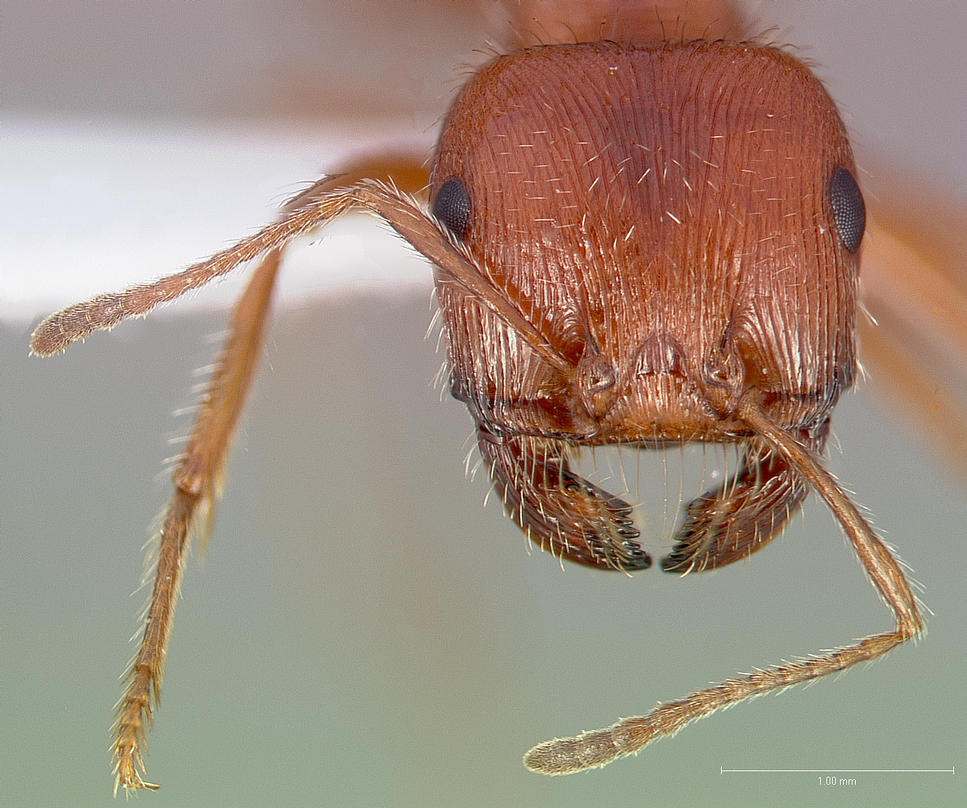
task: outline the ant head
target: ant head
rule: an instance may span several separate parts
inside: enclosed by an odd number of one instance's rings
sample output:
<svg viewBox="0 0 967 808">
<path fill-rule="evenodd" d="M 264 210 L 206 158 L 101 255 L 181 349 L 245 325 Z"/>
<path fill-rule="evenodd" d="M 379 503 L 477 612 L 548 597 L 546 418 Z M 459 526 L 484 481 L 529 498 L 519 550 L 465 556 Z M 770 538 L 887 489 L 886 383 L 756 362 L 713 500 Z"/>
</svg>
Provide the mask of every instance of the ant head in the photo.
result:
<svg viewBox="0 0 967 808">
<path fill-rule="evenodd" d="M 864 225 L 864 211 L 845 128 L 827 92 L 804 66 L 780 50 L 743 44 L 698 42 L 635 46 L 603 42 L 531 48 L 496 59 L 470 79 L 452 107 L 439 141 L 431 182 L 432 211 L 477 265 L 526 317 L 539 324 L 543 341 L 567 361 L 564 373 L 526 350 L 502 350 L 504 323 L 446 284 L 438 289 L 451 340 L 451 360 L 462 387 L 491 421 L 517 418 L 498 403 L 503 399 L 534 400 L 540 390 L 557 387 L 561 398 L 544 424 L 546 430 L 605 440 L 723 439 L 741 429 L 730 417 L 742 392 L 753 387 L 773 398 L 786 423 L 818 424 L 853 378 L 857 252 Z M 607 394 L 586 384 L 581 362 L 607 369 Z M 537 416 L 525 412 L 510 426 L 533 430 Z"/>
</svg>

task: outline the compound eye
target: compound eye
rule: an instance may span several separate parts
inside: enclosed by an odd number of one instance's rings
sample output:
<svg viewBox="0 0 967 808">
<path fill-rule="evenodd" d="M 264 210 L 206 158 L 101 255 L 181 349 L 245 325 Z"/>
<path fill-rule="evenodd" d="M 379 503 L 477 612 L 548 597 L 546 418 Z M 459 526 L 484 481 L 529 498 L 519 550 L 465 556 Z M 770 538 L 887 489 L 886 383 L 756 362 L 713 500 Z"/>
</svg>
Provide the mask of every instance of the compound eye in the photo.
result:
<svg viewBox="0 0 967 808">
<path fill-rule="evenodd" d="M 838 167 L 834 172 L 828 187 L 828 191 L 833 212 L 833 216 L 838 233 L 844 247 L 851 252 L 856 252 L 864 235 L 866 214 L 865 206 L 861 192 L 851 172 L 846 168 Z"/>
<path fill-rule="evenodd" d="M 471 214 L 471 201 L 465 185 L 461 180 L 455 178 L 449 180 L 442 185 L 437 193 L 432 205 L 432 212 L 435 217 L 442 222 L 453 235 L 462 240 L 468 228 Z"/>
</svg>

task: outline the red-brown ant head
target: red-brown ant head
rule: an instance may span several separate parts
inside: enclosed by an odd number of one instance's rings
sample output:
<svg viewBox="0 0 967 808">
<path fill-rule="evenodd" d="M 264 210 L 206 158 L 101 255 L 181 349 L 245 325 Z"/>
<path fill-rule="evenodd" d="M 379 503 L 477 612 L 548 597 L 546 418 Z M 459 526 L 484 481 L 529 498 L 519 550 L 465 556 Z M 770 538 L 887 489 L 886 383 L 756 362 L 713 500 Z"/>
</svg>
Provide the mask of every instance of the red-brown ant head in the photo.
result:
<svg viewBox="0 0 967 808">
<path fill-rule="evenodd" d="M 776 535 L 804 498 L 807 487 L 797 470 L 766 449 L 742 409 L 753 398 L 768 416 L 815 452 L 825 444 L 831 410 L 854 376 L 858 250 L 866 218 L 846 130 L 829 95 L 805 66 L 781 50 L 744 43 L 695 41 L 639 46 L 602 42 L 534 47 L 495 59 L 466 84 L 449 112 L 438 146 L 431 186 L 434 216 L 459 244 L 491 291 L 475 295 L 438 272 L 437 290 L 449 339 L 453 395 L 466 402 L 477 422 L 480 449 L 509 511 L 537 543 L 579 563 L 633 570 L 650 565 L 629 519 L 630 506 L 574 475 L 566 464 L 570 446 L 611 443 L 658 445 L 674 441 L 746 441 L 742 468 L 726 485 L 693 501 L 664 566 L 667 570 L 708 569 L 745 557 Z"/>
</svg>

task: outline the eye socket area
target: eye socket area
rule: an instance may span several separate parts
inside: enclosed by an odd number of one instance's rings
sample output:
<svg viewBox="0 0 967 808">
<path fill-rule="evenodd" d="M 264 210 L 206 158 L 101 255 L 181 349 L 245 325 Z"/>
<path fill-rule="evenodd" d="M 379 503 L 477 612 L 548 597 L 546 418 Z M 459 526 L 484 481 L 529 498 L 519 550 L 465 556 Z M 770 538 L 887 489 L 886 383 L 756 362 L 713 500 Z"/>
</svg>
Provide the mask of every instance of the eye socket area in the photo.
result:
<svg viewBox="0 0 967 808">
<path fill-rule="evenodd" d="M 455 177 L 446 181 L 438 190 L 432 203 L 431 210 L 433 215 L 455 236 L 462 241 L 465 237 L 470 223 L 472 211 L 472 205 L 469 193 L 463 181 Z"/>
<path fill-rule="evenodd" d="M 828 185 L 828 194 L 833 213 L 834 222 L 842 244 L 850 253 L 857 252 L 865 230 L 866 212 L 862 194 L 850 169 L 840 166 L 834 171 Z"/>
</svg>

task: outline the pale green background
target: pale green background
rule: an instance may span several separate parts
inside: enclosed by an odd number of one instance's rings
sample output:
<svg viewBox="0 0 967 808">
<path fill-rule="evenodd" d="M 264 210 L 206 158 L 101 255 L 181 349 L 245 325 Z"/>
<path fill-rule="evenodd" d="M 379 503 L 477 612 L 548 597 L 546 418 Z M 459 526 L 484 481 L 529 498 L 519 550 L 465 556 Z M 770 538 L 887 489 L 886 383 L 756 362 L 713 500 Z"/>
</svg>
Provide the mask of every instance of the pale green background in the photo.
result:
<svg viewBox="0 0 967 808">
<path fill-rule="evenodd" d="M 630 578 L 559 565 L 547 555 L 526 553 L 521 535 L 494 504 L 481 508 L 486 483 L 465 481 L 462 466 L 470 420 L 455 401 L 440 402 L 429 382 L 439 361 L 425 341 L 426 300 L 390 302 L 350 300 L 281 318 L 271 336 L 268 361 L 242 435 L 206 563 L 189 567 L 148 769 L 165 789 L 141 799 L 164 805 L 425 805 L 770 804 L 808 805 L 832 796 L 812 775 L 719 775 L 719 768 L 947 768 L 958 763 L 967 738 L 963 721 L 964 597 L 963 495 L 917 447 L 892 435 L 867 395 L 850 396 L 842 405 L 837 429 L 845 452 L 832 463 L 912 565 L 934 612 L 927 639 L 866 670 L 729 710 L 602 772 L 550 780 L 523 771 L 519 756 L 533 742 L 613 720 L 740 670 L 843 642 L 891 623 L 821 504 L 814 501 L 779 541 L 752 560 L 714 574 L 681 580 L 652 570 Z M 4 405 L 3 478 L 0 789 L 11 805 L 98 805 L 108 800 L 107 724 L 141 597 L 128 597 L 140 575 L 143 532 L 166 489 L 152 481 L 172 427 L 171 403 L 185 400 L 186 369 L 204 363 L 209 320 L 175 318 L 141 324 L 48 363 L 23 358 L 23 334 L 3 334 Z M 954 804 L 961 775 L 860 775 L 849 804 Z M 660 461 L 644 456 L 641 472 L 660 471 Z"/>
<path fill-rule="evenodd" d="M 720 775 L 721 768 L 959 768 L 967 741 L 965 706 L 965 488 L 865 391 L 844 400 L 835 422 L 842 449 L 830 461 L 925 585 L 924 600 L 934 611 L 926 639 L 865 670 L 729 710 L 602 772 L 549 780 L 524 771 L 519 756 L 535 741 L 600 725 L 745 669 L 838 644 L 891 624 L 821 503 L 813 501 L 780 540 L 747 563 L 684 581 L 652 570 L 630 578 L 569 567 L 532 552 L 495 503 L 481 508 L 487 482 L 463 479 L 471 424 L 463 408 L 431 387 L 440 359 L 425 340 L 429 292 L 395 299 L 344 297 L 288 310 L 276 317 L 259 383 L 242 431 L 206 564 L 191 561 L 175 630 L 166 687 L 147 763 L 164 790 L 140 798 L 152 806 L 438 806 L 963 805 L 963 774 L 858 774 L 856 787 L 820 787 L 815 774 Z M 189 371 L 208 362 L 214 350 L 205 338 L 224 324 L 223 315 L 166 316 L 127 326 L 50 361 L 26 359 L 27 323 L 0 330 L 0 797 L 3 806 L 89 806 L 110 804 L 108 724 L 142 596 L 129 597 L 140 577 L 146 528 L 168 493 L 156 470 L 188 423 L 169 414 L 189 401 Z M 855 47 L 853 66 L 826 70 L 859 120 L 883 113 L 860 137 L 875 151 L 889 126 L 914 130 L 916 146 L 893 155 L 906 166 L 927 166 L 942 176 L 956 160 L 941 150 L 963 130 L 943 128 L 953 100 L 918 106 L 938 85 L 950 92 L 951 74 L 916 71 L 924 51 L 953 52 L 940 39 L 964 30 L 953 3 L 926 3 L 927 30 L 886 40 L 890 13 L 808 2 L 800 19 L 779 4 L 766 4 L 763 21 L 799 25 L 786 38 L 817 46 L 826 64 Z M 458 63 L 485 35 L 457 19 L 454 29 L 419 45 L 447 64 Z M 884 80 L 860 48 L 889 49 L 910 68 L 906 79 Z M 663 507 L 661 459 L 644 454 L 642 496 Z M 37 20 L 22 43 L 25 57 L 53 56 Z M 218 52 L 232 52 L 233 25 L 226 21 Z M 898 8 L 896 25 L 910 25 L 912 14 Z M 446 20 L 447 2 L 430 8 Z"/>
</svg>

